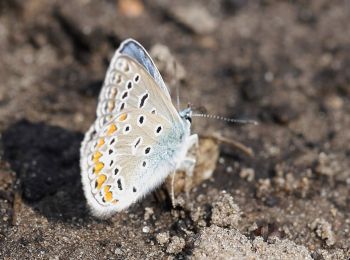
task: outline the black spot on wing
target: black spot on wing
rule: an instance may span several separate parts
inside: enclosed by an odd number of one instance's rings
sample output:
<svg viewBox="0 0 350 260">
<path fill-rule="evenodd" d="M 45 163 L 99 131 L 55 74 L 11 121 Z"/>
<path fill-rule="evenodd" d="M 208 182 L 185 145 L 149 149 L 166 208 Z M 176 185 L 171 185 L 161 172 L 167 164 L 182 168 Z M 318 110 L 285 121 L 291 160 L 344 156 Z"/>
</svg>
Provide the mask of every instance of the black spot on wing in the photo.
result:
<svg viewBox="0 0 350 260">
<path fill-rule="evenodd" d="M 117 181 L 118 189 L 121 190 L 123 189 L 122 186 L 121 180 L 119 178 Z"/>
<path fill-rule="evenodd" d="M 147 93 L 143 95 L 140 102 L 139 108 L 142 108 L 144 106 L 145 102 L 149 96 L 149 94 Z"/>
</svg>

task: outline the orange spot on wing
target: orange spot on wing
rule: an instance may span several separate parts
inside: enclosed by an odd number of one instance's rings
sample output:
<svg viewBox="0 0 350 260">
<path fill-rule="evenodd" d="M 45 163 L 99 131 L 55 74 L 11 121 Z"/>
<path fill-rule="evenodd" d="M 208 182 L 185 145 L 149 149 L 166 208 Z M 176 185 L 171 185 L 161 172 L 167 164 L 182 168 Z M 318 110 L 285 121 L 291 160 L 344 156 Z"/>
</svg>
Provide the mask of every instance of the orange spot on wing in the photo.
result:
<svg viewBox="0 0 350 260">
<path fill-rule="evenodd" d="M 112 201 L 113 197 L 112 192 L 109 192 L 105 194 L 105 200 L 108 202 Z"/>
<path fill-rule="evenodd" d="M 102 138 L 100 139 L 99 140 L 97 146 L 98 147 L 104 146 L 103 145 L 105 142 L 103 138 Z"/>
<path fill-rule="evenodd" d="M 103 154 L 98 151 L 93 155 L 92 160 L 96 163 L 97 163 L 99 159 L 102 155 Z"/>
<path fill-rule="evenodd" d="M 120 115 L 118 119 L 120 121 L 125 121 L 127 117 L 127 113 L 124 113 Z"/>
<path fill-rule="evenodd" d="M 94 169 L 94 173 L 97 174 L 103 169 L 104 165 L 102 162 L 97 162 L 95 165 Z"/>
<path fill-rule="evenodd" d="M 104 189 L 105 196 L 104 197 L 106 202 L 108 202 L 112 201 L 113 197 L 113 195 L 111 191 L 110 190 L 110 186 L 108 185 L 109 186 L 105 186 Z"/>
<path fill-rule="evenodd" d="M 104 188 L 104 192 L 107 193 L 110 191 L 110 185 L 106 185 Z"/>
<path fill-rule="evenodd" d="M 114 133 L 116 130 L 117 132 L 117 128 L 115 124 L 112 124 L 108 129 L 107 134 L 110 135 Z"/>
<path fill-rule="evenodd" d="M 106 180 L 107 179 L 106 175 L 102 175 L 104 174 L 101 175 L 98 177 L 96 183 L 97 181 L 97 189 L 100 190 L 103 184 Z"/>
</svg>

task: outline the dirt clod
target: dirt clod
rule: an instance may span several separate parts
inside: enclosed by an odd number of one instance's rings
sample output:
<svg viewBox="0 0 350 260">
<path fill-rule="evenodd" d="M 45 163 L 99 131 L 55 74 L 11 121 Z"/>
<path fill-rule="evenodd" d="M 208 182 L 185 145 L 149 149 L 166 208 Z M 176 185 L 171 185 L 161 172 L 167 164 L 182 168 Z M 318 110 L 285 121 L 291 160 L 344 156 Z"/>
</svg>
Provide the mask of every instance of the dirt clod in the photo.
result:
<svg viewBox="0 0 350 260">
<path fill-rule="evenodd" d="M 172 254 L 176 254 L 181 252 L 185 246 L 185 240 L 182 238 L 177 236 L 173 236 L 171 239 L 171 241 L 168 246 L 166 250 L 168 254 L 169 253 Z"/>
<path fill-rule="evenodd" d="M 255 176 L 255 172 L 254 169 L 250 168 L 243 168 L 240 172 L 240 177 L 247 180 L 248 182 L 252 182 L 253 181 Z"/>
<path fill-rule="evenodd" d="M 221 193 L 219 197 L 217 198 L 213 204 L 212 214 L 211 218 L 211 222 L 216 225 L 222 227 L 228 227 L 233 228 L 237 227 L 239 222 L 241 218 L 241 211 L 237 204 L 235 204 L 233 197 L 229 194 L 225 193 Z"/>
<path fill-rule="evenodd" d="M 164 232 L 162 233 L 158 233 L 156 236 L 157 242 L 161 245 L 163 245 L 169 242 L 170 238 L 169 232 Z"/>
<path fill-rule="evenodd" d="M 193 253 L 193 259 L 272 259 L 312 259 L 310 253 L 305 247 L 299 246 L 292 242 L 287 240 L 282 240 L 276 239 L 266 244 L 260 236 L 252 241 L 235 229 L 224 229 L 214 225 L 208 228 L 204 228 L 201 233 L 199 238 L 195 242 L 195 249 Z"/>
<path fill-rule="evenodd" d="M 311 223 L 310 228 L 315 231 L 316 235 L 321 239 L 324 240 L 327 246 L 331 246 L 335 244 L 336 242 L 335 236 L 333 230 L 332 232 L 332 228 L 331 224 L 324 219 L 320 218 L 317 218 Z"/>
</svg>

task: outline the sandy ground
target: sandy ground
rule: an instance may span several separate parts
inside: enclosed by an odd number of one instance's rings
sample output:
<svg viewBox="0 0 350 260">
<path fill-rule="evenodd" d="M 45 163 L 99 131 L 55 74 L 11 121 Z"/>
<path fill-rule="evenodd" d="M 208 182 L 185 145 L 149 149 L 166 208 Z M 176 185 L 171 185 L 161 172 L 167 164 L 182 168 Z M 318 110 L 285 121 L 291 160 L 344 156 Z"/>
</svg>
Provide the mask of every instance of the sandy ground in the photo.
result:
<svg viewBox="0 0 350 260">
<path fill-rule="evenodd" d="M 291 1 L 262 0 L 258 1 L 224 0 L 200 1 L 159 1 L 113 0 L 35 1 L 4 0 L 0 2 L 0 129 L 1 135 L 0 160 L 0 259 L 184 259 L 346 259 L 350 257 L 350 69 L 350 2 L 345 0 Z M 227 145 L 220 145 L 220 156 L 213 177 L 193 188 L 186 204 L 173 209 L 167 200 L 151 194 L 128 210 L 104 221 L 91 217 L 85 203 L 80 181 L 79 148 L 84 133 L 95 118 L 96 101 L 109 60 L 120 42 L 129 37 L 137 38 L 148 50 L 160 43 L 166 46 L 183 70 L 174 76 L 170 68 L 162 70 L 166 79 L 177 78 L 181 83 L 180 93 L 182 107 L 189 102 L 197 107 L 204 107 L 208 113 L 232 117 L 258 119 L 260 126 L 240 126 L 212 120 L 194 119 L 193 131 L 206 136 L 218 131 L 227 138 L 239 141 L 252 148 L 255 154 L 252 158 Z"/>
</svg>

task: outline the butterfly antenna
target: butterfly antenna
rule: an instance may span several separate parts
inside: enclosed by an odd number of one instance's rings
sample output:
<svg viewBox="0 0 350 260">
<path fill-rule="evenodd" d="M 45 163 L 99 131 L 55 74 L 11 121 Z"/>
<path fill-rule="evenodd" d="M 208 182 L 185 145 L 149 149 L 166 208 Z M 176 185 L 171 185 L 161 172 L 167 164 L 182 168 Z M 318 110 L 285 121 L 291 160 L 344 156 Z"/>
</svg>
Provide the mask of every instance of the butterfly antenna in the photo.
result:
<svg viewBox="0 0 350 260">
<path fill-rule="evenodd" d="M 194 113 L 193 115 L 192 113 L 192 117 L 199 117 L 213 119 L 220 120 L 232 123 L 243 124 L 249 124 L 258 125 L 258 122 L 254 120 L 238 119 L 230 118 L 214 115 L 198 113 Z"/>
</svg>

